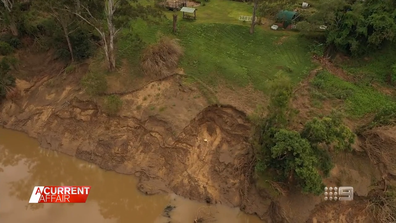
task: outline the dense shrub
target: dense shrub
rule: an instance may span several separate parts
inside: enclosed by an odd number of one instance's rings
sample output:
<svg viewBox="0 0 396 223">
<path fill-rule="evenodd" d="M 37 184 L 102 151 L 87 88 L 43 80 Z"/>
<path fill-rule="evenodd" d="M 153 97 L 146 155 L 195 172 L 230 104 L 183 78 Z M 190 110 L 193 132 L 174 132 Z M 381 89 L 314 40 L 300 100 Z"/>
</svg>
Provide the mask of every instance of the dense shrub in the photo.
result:
<svg viewBox="0 0 396 223">
<path fill-rule="evenodd" d="M 118 112 L 121 108 L 123 103 L 120 97 L 116 95 L 110 95 L 105 98 L 104 108 L 105 112 L 109 114 L 110 115 L 114 115 L 118 113 Z"/>
<path fill-rule="evenodd" d="M 87 74 L 82 78 L 81 83 L 85 88 L 86 93 L 92 96 L 100 95 L 100 94 L 104 93 L 107 89 L 107 81 L 105 75 L 105 74 L 93 72 Z"/>
<path fill-rule="evenodd" d="M 15 86 L 15 78 L 8 72 L 12 69 L 11 68 L 8 62 L 3 58 L 0 62 L 0 100 L 4 99 L 9 91 L 10 90 Z"/>
<path fill-rule="evenodd" d="M 16 37 L 10 34 L 4 34 L 0 36 L 0 40 L 1 42 L 5 42 L 7 43 L 14 48 L 18 49 L 19 48 L 22 46 L 21 41 Z"/>
<path fill-rule="evenodd" d="M 0 55 L 6 55 L 11 54 L 14 50 L 14 48 L 9 44 L 5 42 L 1 41 L 0 42 Z"/>
<path fill-rule="evenodd" d="M 87 59 L 92 56 L 95 49 L 95 46 L 91 40 L 94 40 L 94 36 L 91 35 L 89 31 L 83 29 L 79 29 L 71 33 L 69 37 L 73 48 L 73 52 L 75 60 L 79 61 L 82 60 Z M 64 47 L 65 48 L 68 46 Z"/>
</svg>

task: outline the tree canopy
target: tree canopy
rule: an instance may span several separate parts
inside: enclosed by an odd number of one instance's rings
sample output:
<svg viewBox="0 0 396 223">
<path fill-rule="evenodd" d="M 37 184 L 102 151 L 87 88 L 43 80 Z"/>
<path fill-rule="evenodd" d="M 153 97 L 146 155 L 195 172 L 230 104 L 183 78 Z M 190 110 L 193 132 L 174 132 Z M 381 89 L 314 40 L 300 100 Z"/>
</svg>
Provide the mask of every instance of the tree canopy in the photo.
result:
<svg viewBox="0 0 396 223">
<path fill-rule="evenodd" d="M 333 114 L 330 117 L 316 118 L 306 122 L 301 132 L 288 130 L 292 117 L 293 111 L 289 104 L 293 89 L 289 79 L 279 72 L 276 79 L 270 82 L 271 93 L 270 104 L 268 107 L 268 113 L 259 127 L 257 162 L 256 171 L 261 172 L 270 169 L 275 170 L 280 178 L 277 180 L 286 181 L 292 185 L 296 184 L 306 193 L 321 194 L 323 189 L 322 177 L 327 177 L 333 167 L 331 160 L 330 152 L 333 147 L 336 150 L 346 150 L 351 148 L 351 144 L 354 142 L 355 136 L 351 130 L 343 124 L 340 116 Z"/>
<path fill-rule="evenodd" d="M 317 6 L 318 10 L 309 20 L 311 24 L 327 26 L 326 35 L 327 42 L 330 46 L 332 44 L 342 51 L 356 55 L 360 55 L 377 48 L 381 47 L 383 43 L 394 40 L 396 33 L 396 6 L 394 1 L 390 0 L 379 1 L 371 0 L 362 1 L 354 0 L 344 1 L 346 0 L 321 0 Z"/>
<path fill-rule="evenodd" d="M 275 167 L 286 177 L 291 177 L 295 174 L 296 179 L 304 192 L 318 194 L 322 193 L 324 188 L 321 177 L 316 167 L 318 166 L 318 160 L 316 157 L 308 140 L 302 138 L 298 132 L 281 129 L 275 135 L 274 139 L 276 143 L 271 149 L 271 156 L 274 160 L 273 168 Z"/>
</svg>

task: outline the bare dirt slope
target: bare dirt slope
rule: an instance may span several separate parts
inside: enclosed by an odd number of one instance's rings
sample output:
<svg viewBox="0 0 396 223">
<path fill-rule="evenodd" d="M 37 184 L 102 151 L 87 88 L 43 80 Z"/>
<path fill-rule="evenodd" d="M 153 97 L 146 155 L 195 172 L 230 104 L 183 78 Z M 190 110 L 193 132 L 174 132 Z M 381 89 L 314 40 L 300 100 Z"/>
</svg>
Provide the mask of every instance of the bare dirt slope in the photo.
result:
<svg viewBox="0 0 396 223">
<path fill-rule="evenodd" d="M 76 81 L 78 74 L 65 76 L 46 77 L 35 83 L 19 80 L 17 82 L 18 87 L 23 94 L 20 98 L 7 101 L 1 105 L 0 122 L 4 127 L 22 131 L 37 139 L 43 147 L 62 152 L 96 164 L 104 169 L 126 174 L 135 174 L 139 180 L 139 189 L 147 194 L 171 191 L 188 198 L 209 203 L 218 203 L 241 208 L 247 213 L 256 214 L 264 219 L 268 217 L 267 210 L 271 202 L 263 191 L 258 191 L 250 181 L 253 169 L 252 154 L 249 138 L 251 127 L 244 113 L 231 106 L 209 106 L 204 97 L 194 97 L 199 91 L 192 86 L 187 87 L 183 85 L 180 77 L 169 78 L 158 82 L 154 81 L 139 90 L 121 96 L 124 104 L 117 117 L 109 117 L 102 113 L 100 107 L 86 96 Z"/>
<path fill-rule="evenodd" d="M 96 164 L 104 169 L 137 176 L 139 180 L 139 189 L 147 194 L 171 191 L 184 197 L 209 203 L 219 203 L 231 206 L 238 206 L 247 213 L 256 214 L 267 222 L 284 222 L 281 212 L 283 208 L 292 222 L 333 222 L 370 222 L 367 214 L 363 212 L 364 200 L 349 204 L 344 208 L 335 204 L 323 205 L 320 197 L 308 196 L 292 191 L 277 202 L 273 202 L 265 191 L 257 189 L 252 181 L 253 165 L 252 149 L 250 145 L 251 125 L 245 116 L 254 112 L 254 105 L 265 105 L 266 98 L 249 88 L 236 90 L 228 88 L 210 90 L 223 106 L 211 106 L 207 99 L 194 84 L 185 84 L 182 76 L 178 75 L 160 80 L 139 84 L 139 88 L 129 92 L 119 93 L 123 102 L 123 107 L 117 116 L 111 117 L 104 114 L 95 99 L 87 97 L 78 82 L 87 70 L 83 65 L 73 74 L 63 75 L 61 71 L 64 66 L 52 61 L 44 54 L 35 59 L 34 63 L 22 63 L 23 76 L 28 76 L 38 71 L 38 78 L 17 79 L 17 86 L 21 93 L 20 98 L 7 101 L 0 106 L 0 124 L 8 128 L 22 131 L 37 139 L 43 147 L 62 152 Z M 335 158 L 335 166 L 329 179 L 324 180 L 326 184 L 349 184 L 357 185 L 356 190 L 359 196 L 366 196 L 372 182 L 378 181 L 378 175 L 367 157 L 356 157 L 356 153 Z M 388 152 L 392 152 L 395 147 L 394 130 L 376 129 L 366 133 L 365 137 L 366 141 L 359 144 L 360 151 L 367 151 L 373 159 L 385 160 L 383 168 L 387 174 L 394 174 L 394 168 L 390 153 L 384 153 L 380 145 L 387 145 Z M 331 112 L 330 105 L 321 111 L 311 108 L 309 94 L 309 82 L 320 69 L 313 71 L 295 93 L 296 97 L 292 101 L 292 107 L 301 111 L 293 128 L 298 130 L 315 112 L 325 114 Z M 35 68 L 41 64 L 50 64 L 50 76 L 45 69 Z M 114 91 L 120 87 L 110 86 Z M 27 52 L 25 60 L 31 58 Z"/>
<path fill-rule="evenodd" d="M 396 127 L 385 126 L 376 128 L 366 131 L 362 134 L 364 147 L 373 163 L 377 165 L 381 171 L 385 179 L 391 179 L 396 180 Z"/>
</svg>

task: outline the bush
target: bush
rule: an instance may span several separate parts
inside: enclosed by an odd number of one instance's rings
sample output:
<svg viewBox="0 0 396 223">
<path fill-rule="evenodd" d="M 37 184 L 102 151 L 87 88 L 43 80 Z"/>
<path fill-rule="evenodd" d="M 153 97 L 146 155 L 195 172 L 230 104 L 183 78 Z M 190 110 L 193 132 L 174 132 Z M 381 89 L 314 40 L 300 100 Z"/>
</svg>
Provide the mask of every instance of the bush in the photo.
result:
<svg viewBox="0 0 396 223">
<path fill-rule="evenodd" d="M 85 88 L 86 93 L 92 96 L 94 96 L 102 94 L 107 90 L 107 82 L 104 74 L 100 73 L 91 73 L 93 72 L 86 74 L 82 79 L 81 83 Z"/>
<path fill-rule="evenodd" d="M 168 76 L 173 70 L 177 68 L 180 57 L 183 55 L 183 50 L 178 41 L 178 40 L 167 37 L 162 37 L 159 42 L 155 44 L 148 47 L 143 53 L 141 65 L 143 70 L 146 74 L 152 74 L 156 76 Z"/>
<path fill-rule="evenodd" d="M 16 59 L 14 56 L 8 56 L 3 58 L 4 62 L 8 64 L 10 67 L 15 69 L 18 63 L 17 57 Z"/>
<path fill-rule="evenodd" d="M 71 57 L 69 49 L 68 44 L 61 26 L 59 26 L 56 20 L 50 17 L 50 18 L 43 19 L 37 24 L 30 24 L 32 30 L 31 35 L 38 39 L 39 45 L 41 50 L 55 49 L 55 54 L 57 58 L 62 60 L 69 61 Z M 68 28 L 70 32 L 69 35 L 69 39 L 72 46 L 73 56 L 76 61 L 80 61 L 89 58 L 92 54 L 94 50 L 95 46 L 92 42 L 93 36 L 85 27 L 74 25 L 72 25 Z"/>
<path fill-rule="evenodd" d="M 91 40 L 91 36 L 87 30 L 79 29 L 74 32 L 70 34 L 70 39 L 73 49 L 73 55 L 75 60 L 80 61 L 82 60 L 87 59 L 92 56 L 95 47 Z"/>
<path fill-rule="evenodd" d="M 0 36 L 0 41 L 8 43 L 12 47 L 17 49 L 21 47 L 21 45 L 22 45 L 20 40 L 16 37 L 10 34 L 5 34 Z"/>
<path fill-rule="evenodd" d="M 11 54 L 14 50 L 14 48 L 9 44 L 5 42 L 1 41 L 0 42 L 0 55 L 6 55 Z"/>
<path fill-rule="evenodd" d="M 91 40 L 91 37 L 88 31 L 84 30 L 78 27 L 75 31 L 69 34 L 69 39 L 71 43 L 73 52 L 73 56 L 75 61 L 81 61 L 87 59 L 92 56 L 95 47 Z M 59 31 L 57 35 L 53 39 L 52 47 L 56 49 L 56 53 L 59 58 L 65 60 L 70 60 L 70 53 L 65 36 Z"/>
<path fill-rule="evenodd" d="M 360 133 L 364 132 L 363 131 L 377 127 L 389 125 L 395 125 L 396 123 L 396 104 L 389 104 L 387 105 L 377 112 L 372 122 L 371 122 L 367 125 L 361 127 L 358 131 Z"/>
<path fill-rule="evenodd" d="M 9 91 L 15 86 L 15 78 L 9 73 L 10 69 L 11 71 L 9 63 L 3 58 L 0 62 L 0 100 L 4 99 Z"/>
<path fill-rule="evenodd" d="M 331 117 L 325 117 L 321 119 L 315 118 L 309 121 L 304 125 L 304 128 L 301 132 L 302 137 L 307 139 L 313 146 L 322 149 L 327 149 L 331 147 L 335 150 L 343 151 L 344 150 L 352 150 L 351 146 L 354 142 L 355 136 L 353 132 L 346 126 L 342 122 L 340 118 L 335 116 Z M 319 145 L 326 145 L 327 148 L 323 148 Z"/>
<path fill-rule="evenodd" d="M 116 95 L 110 95 L 112 96 L 107 96 L 105 99 L 104 108 L 105 112 L 109 114 L 110 115 L 114 115 L 118 113 L 121 108 L 123 103 L 120 97 Z"/>
</svg>

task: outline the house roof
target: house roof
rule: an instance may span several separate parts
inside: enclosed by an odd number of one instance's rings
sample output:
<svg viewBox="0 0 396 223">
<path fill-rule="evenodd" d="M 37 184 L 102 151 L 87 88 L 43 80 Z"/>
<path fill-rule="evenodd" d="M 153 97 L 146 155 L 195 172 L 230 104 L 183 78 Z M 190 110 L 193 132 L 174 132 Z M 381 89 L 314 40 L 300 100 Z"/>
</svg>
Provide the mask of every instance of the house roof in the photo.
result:
<svg viewBox="0 0 396 223">
<path fill-rule="evenodd" d="M 184 7 L 179 11 L 189 13 L 193 13 L 197 10 L 195 8 L 185 7 Z"/>
<path fill-rule="evenodd" d="M 279 19 L 287 21 L 292 21 L 294 17 L 297 13 L 298 12 L 284 10 L 282 11 L 281 11 L 278 13 L 276 17 L 278 18 L 276 19 Z"/>
</svg>

